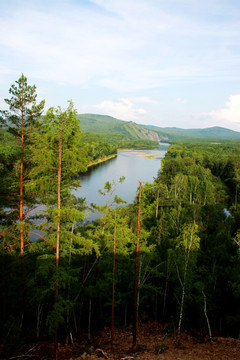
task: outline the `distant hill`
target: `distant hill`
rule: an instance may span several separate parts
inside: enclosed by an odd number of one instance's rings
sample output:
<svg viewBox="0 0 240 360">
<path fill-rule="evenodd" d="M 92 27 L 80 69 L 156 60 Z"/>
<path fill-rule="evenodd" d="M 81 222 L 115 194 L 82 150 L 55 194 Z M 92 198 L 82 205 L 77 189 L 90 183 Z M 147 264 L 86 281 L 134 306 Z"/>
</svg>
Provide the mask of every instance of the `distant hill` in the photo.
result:
<svg viewBox="0 0 240 360">
<path fill-rule="evenodd" d="M 201 129 L 185 129 L 170 127 L 162 128 L 154 126 L 145 126 L 148 128 L 158 133 L 160 138 L 165 137 L 169 140 L 174 139 L 222 139 L 229 140 L 240 139 L 240 132 L 235 131 L 221 127 L 216 126 L 214 127 L 207 128 Z"/>
<path fill-rule="evenodd" d="M 166 127 L 162 128 L 157 126 L 141 125 L 135 123 L 131 121 L 123 121 L 110 116 L 93 114 L 79 114 L 78 116 L 81 122 L 81 129 L 85 132 L 92 132 L 106 134 L 114 133 L 115 134 L 120 134 L 133 139 L 146 139 L 156 141 L 166 141 L 182 139 L 214 139 L 229 140 L 240 139 L 240 132 L 239 132 L 216 126 L 202 129 L 184 129 L 172 127 Z"/>
<path fill-rule="evenodd" d="M 80 114 L 78 116 L 80 120 L 81 124 L 81 128 L 83 132 L 91 132 L 108 134 L 111 133 L 116 133 L 124 135 L 129 138 L 135 139 L 150 140 L 159 142 L 160 140 L 158 133 L 154 129 L 154 131 L 149 128 L 137 124 L 131 121 L 127 122 L 128 121 L 119 120 L 110 116 L 91 114 Z"/>
</svg>

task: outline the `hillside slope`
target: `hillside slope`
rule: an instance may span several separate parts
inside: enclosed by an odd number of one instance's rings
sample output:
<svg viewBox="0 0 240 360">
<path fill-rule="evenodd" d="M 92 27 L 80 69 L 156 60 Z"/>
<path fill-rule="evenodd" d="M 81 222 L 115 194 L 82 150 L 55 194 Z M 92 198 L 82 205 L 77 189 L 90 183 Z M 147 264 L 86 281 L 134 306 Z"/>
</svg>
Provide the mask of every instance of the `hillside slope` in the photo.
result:
<svg viewBox="0 0 240 360">
<path fill-rule="evenodd" d="M 167 128 L 162 128 L 154 126 L 147 126 L 147 128 L 149 128 L 154 131 L 158 133 L 160 138 L 163 137 L 170 139 L 222 139 L 229 140 L 240 139 L 240 133 L 232 130 L 217 126 L 208 128 L 200 129 L 186 129 L 166 127 Z"/>
<path fill-rule="evenodd" d="M 137 124 L 131 121 L 127 122 L 128 121 L 119 120 L 110 116 L 91 114 L 80 114 L 78 116 L 81 122 L 81 127 L 82 131 L 86 132 L 105 133 L 105 134 L 110 133 L 118 133 L 130 138 L 139 139 L 143 139 L 155 141 L 159 142 L 160 140 L 159 136 L 157 132 L 150 129 Z"/>
<path fill-rule="evenodd" d="M 93 132 L 101 134 L 120 134 L 133 139 L 145 139 L 159 142 L 160 141 L 168 141 L 180 139 L 220 139 L 229 140 L 240 139 L 240 132 L 235 131 L 218 126 L 201 129 L 184 129 L 172 127 L 160 127 L 148 125 L 140 125 L 133 122 L 120 120 L 110 116 L 93 114 L 79 114 L 78 116 L 81 122 L 81 129 L 85 132 Z"/>
</svg>

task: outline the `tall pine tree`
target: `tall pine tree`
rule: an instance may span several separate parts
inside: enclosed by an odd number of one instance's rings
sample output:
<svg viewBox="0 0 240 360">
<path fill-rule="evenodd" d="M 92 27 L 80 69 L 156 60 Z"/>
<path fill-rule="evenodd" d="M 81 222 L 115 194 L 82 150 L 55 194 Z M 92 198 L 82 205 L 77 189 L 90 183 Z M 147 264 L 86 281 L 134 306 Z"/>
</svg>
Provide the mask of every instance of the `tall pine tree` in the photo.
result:
<svg viewBox="0 0 240 360">
<path fill-rule="evenodd" d="M 32 193 L 27 191 L 26 188 L 31 167 L 30 136 L 38 120 L 41 116 L 44 108 L 45 101 L 41 101 L 38 105 L 37 102 L 36 85 L 32 86 L 28 85 L 27 78 L 22 74 L 20 78 L 9 88 L 10 99 L 5 99 L 6 104 L 9 106 L 9 110 L 0 110 L 0 122 L 15 138 L 15 145 L 16 149 L 11 164 L 2 164 L 5 168 L 8 174 L 9 188 L 5 189 L 6 193 L 6 201 L 5 206 L 16 210 L 16 218 L 15 226 L 18 232 L 17 238 L 19 239 L 22 270 L 23 293 L 24 301 L 24 313 L 26 309 L 26 291 L 24 263 L 24 240 L 28 235 L 25 224 L 25 220 L 29 216 L 30 210 L 36 200 Z M 7 234 L 14 234 L 14 231 L 8 232 L 4 231 Z"/>
<path fill-rule="evenodd" d="M 44 229 L 47 239 L 56 249 L 55 257 L 56 267 L 55 290 L 55 305 L 50 321 L 55 330 L 56 339 L 58 325 L 62 316 L 58 311 L 61 307 L 59 304 L 59 268 L 60 254 L 67 255 L 69 251 L 69 247 L 73 245 L 73 239 L 79 248 L 85 248 L 79 236 L 73 236 L 71 221 L 76 218 L 76 211 L 69 210 L 69 205 L 71 198 L 71 191 L 81 183 L 77 180 L 78 174 L 82 171 L 86 171 L 86 157 L 84 152 L 80 145 L 81 132 L 79 119 L 71 101 L 69 101 L 69 105 L 66 110 L 51 108 L 47 112 L 43 119 L 40 129 L 34 134 L 34 143 L 32 148 L 33 154 L 33 160 L 35 164 L 31 174 L 32 180 L 32 189 L 38 192 L 40 198 L 46 205 L 46 220 Z"/>
</svg>

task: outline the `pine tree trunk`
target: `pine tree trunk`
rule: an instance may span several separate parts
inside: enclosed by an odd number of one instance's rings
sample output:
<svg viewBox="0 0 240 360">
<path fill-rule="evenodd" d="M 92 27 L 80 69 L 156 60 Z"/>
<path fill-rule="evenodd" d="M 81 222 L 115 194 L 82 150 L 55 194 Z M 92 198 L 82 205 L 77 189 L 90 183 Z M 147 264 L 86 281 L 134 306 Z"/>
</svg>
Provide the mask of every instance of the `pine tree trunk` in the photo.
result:
<svg viewBox="0 0 240 360">
<path fill-rule="evenodd" d="M 167 265 L 167 269 L 165 285 L 164 292 L 163 298 L 164 297 L 163 303 L 162 314 L 163 318 L 165 318 L 166 308 L 166 303 L 168 291 L 170 275 L 169 266 L 170 268 L 170 257 L 168 254 Z"/>
<path fill-rule="evenodd" d="M 116 240 L 116 208 L 115 210 L 115 217 L 114 230 L 114 234 L 113 259 L 113 274 L 112 291 L 112 313 L 111 330 L 111 350 L 113 353 L 113 349 L 114 333 L 114 309 L 115 301 L 114 297 L 115 287 L 115 258 Z"/>
<path fill-rule="evenodd" d="M 56 249 L 56 266 L 58 269 L 59 265 L 59 259 L 60 239 L 60 221 L 61 201 L 61 181 L 62 161 L 62 127 L 60 130 L 59 149 L 58 169 L 58 183 L 57 198 L 58 196 L 57 205 L 58 210 L 57 229 Z"/>
<path fill-rule="evenodd" d="M 25 321 L 26 309 L 26 285 L 25 274 L 24 253 L 24 237 L 23 222 L 24 218 L 23 211 L 23 177 L 24 167 L 23 163 L 24 159 L 24 121 L 23 112 L 22 110 L 21 121 L 22 119 L 21 132 L 21 150 L 20 171 L 20 176 L 19 203 L 19 211 L 20 233 L 20 246 L 21 268 L 22 277 L 23 295 L 23 317 Z"/>
<path fill-rule="evenodd" d="M 236 184 L 235 195 L 235 210 L 237 208 L 238 196 L 238 183 Z"/>
<path fill-rule="evenodd" d="M 125 304 L 124 309 L 124 328 L 126 328 L 127 322 L 127 304 Z"/>
<path fill-rule="evenodd" d="M 43 304 L 40 303 L 42 302 L 39 302 L 37 310 L 37 319 L 36 334 L 37 339 L 39 340 L 40 335 L 41 319 L 43 308 Z"/>
<path fill-rule="evenodd" d="M 158 217 L 158 213 L 159 199 L 159 195 L 160 191 L 158 188 L 157 194 L 156 209 L 156 220 Z"/>
<path fill-rule="evenodd" d="M 136 352 L 137 336 L 137 306 L 138 286 L 138 271 L 139 251 L 139 247 L 140 227 L 140 222 L 141 202 L 141 187 L 142 183 L 140 180 L 139 185 L 139 195 L 138 212 L 137 231 L 137 236 L 136 253 L 135 270 L 134 289 L 134 300 L 133 319 L 133 339 L 132 350 Z"/>
<path fill-rule="evenodd" d="M 6 300 L 5 283 L 5 260 L 4 243 L 3 246 L 2 259 L 2 263 L 1 286 L 1 298 L 2 302 L 1 305 L 1 309 L 0 320 L 2 324 L 3 324 L 5 320 L 6 308 Z"/>
<path fill-rule="evenodd" d="M 88 322 L 88 338 L 90 341 L 91 337 L 91 311 L 92 309 L 91 298 L 89 298 L 89 307 Z"/>
<path fill-rule="evenodd" d="M 21 151 L 20 170 L 20 184 L 19 203 L 19 211 L 20 231 L 20 254 L 23 259 L 24 253 L 24 243 L 23 224 L 23 161 L 24 157 L 23 153 L 24 151 L 24 124 L 23 111 L 22 113 L 22 117 L 21 136 Z"/>
<path fill-rule="evenodd" d="M 62 143 L 63 139 L 62 134 L 63 131 L 62 126 L 62 122 L 61 124 L 60 133 L 59 144 L 58 165 L 58 178 L 57 199 L 58 216 L 57 221 L 57 228 L 56 249 L 56 273 L 55 294 L 55 305 L 58 301 L 58 294 L 59 290 L 58 285 L 58 272 L 59 264 L 60 244 L 60 228 L 61 220 L 60 222 L 61 201 L 61 182 L 62 162 Z M 55 330 L 55 360 L 59 359 L 58 358 L 58 326 L 56 323 Z"/>
<path fill-rule="evenodd" d="M 138 280 L 137 295 L 137 307 L 136 312 L 137 314 L 136 319 L 137 324 L 138 322 L 138 314 L 139 316 L 138 312 L 140 301 L 140 291 L 141 275 L 142 265 L 142 261 L 141 257 L 140 257 L 138 269 L 139 269 L 138 272 Z"/>
</svg>

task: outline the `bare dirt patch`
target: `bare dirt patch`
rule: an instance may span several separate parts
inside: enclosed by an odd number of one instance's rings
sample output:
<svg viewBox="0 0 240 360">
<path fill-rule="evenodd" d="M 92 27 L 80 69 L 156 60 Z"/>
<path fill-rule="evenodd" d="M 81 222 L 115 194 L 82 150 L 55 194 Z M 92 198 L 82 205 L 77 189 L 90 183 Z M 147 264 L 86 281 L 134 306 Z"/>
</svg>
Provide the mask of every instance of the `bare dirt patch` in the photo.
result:
<svg viewBox="0 0 240 360">
<path fill-rule="evenodd" d="M 131 328 L 125 329 L 115 329 L 114 349 L 111 353 L 111 336 L 110 329 L 106 328 L 97 336 L 89 341 L 81 339 L 72 345 L 58 345 L 58 360 L 80 360 L 84 359 L 89 360 L 103 359 L 116 360 L 175 360 L 240 360 L 240 339 L 215 337 L 213 344 L 208 338 L 204 338 L 199 335 L 192 336 L 186 333 L 182 333 L 180 344 L 176 344 L 176 339 L 174 334 L 169 333 L 168 329 L 157 323 L 150 323 L 139 326 L 137 338 L 138 343 L 136 352 L 131 352 L 132 340 L 132 333 Z M 54 359 L 54 348 L 52 343 L 39 343 L 26 350 L 7 358 L 16 359 L 43 359 L 47 360 Z"/>
<path fill-rule="evenodd" d="M 215 338 L 212 344 L 209 338 L 204 339 L 200 337 L 194 337 L 184 333 L 182 334 L 181 341 L 179 345 L 176 344 L 176 337 L 172 334 L 168 334 L 167 330 L 162 328 L 158 323 L 151 323 L 139 327 L 138 332 L 138 347 L 136 353 L 128 352 L 132 344 L 132 334 L 131 329 L 115 331 L 114 351 L 111 355 L 110 346 L 110 333 L 108 329 L 104 331 L 99 339 L 99 346 L 105 353 L 108 359 L 122 359 L 126 360 L 129 359 L 156 360 L 212 360 L 240 360 L 240 339 L 224 338 Z M 96 354 L 92 354 L 84 358 L 88 359 L 97 359 Z"/>
</svg>

